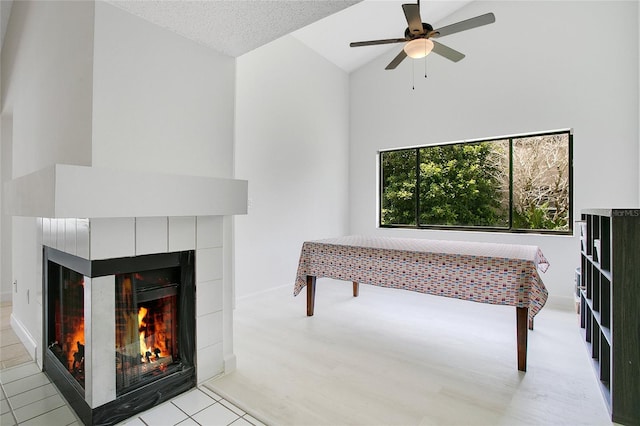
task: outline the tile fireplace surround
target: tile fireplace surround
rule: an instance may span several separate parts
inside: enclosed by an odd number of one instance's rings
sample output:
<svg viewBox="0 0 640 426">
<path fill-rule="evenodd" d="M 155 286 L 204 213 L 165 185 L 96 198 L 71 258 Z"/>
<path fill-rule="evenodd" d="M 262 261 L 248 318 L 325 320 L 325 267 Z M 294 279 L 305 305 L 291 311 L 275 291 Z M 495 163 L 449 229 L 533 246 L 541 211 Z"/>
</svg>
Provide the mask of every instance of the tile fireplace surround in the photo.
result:
<svg viewBox="0 0 640 426">
<path fill-rule="evenodd" d="M 232 332 L 232 300 L 230 215 L 246 214 L 247 182 L 238 180 L 119 171 L 78 166 L 57 165 L 12 181 L 4 189 L 10 215 L 36 217 L 38 247 L 45 246 L 90 261 L 186 251 L 195 252 L 195 284 L 197 291 L 195 306 L 195 335 L 196 381 L 200 383 L 235 369 Z M 85 333 L 87 344 L 85 357 L 94 368 L 87 370 L 85 401 L 93 410 L 116 399 L 116 381 L 110 361 L 115 347 L 113 333 L 113 290 L 105 290 L 110 286 L 101 285 L 102 279 L 90 279 L 85 292 Z M 43 346 L 41 333 L 29 340 L 37 340 L 26 345 L 42 368 Z M 109 364 L 106 369 L 94 367 Z M 42 264 L 42 249 L 38 255 Z M 42 316 L 42 311 L 31 314 Z"/>
</svg>

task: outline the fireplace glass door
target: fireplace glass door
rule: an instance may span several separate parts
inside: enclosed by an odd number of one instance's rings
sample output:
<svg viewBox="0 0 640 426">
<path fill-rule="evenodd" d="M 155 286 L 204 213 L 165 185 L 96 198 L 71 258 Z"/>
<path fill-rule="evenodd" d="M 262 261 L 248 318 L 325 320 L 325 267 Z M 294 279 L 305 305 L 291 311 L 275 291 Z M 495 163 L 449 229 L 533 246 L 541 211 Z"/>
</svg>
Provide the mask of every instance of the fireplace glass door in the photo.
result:
<svg viewBox="0 0 640 426">
<path fill-rule="evenodd" d="M 178 313 L 180 268 L 167 268 L 156 270 L 116 275 L 116 393 L 120 394 L 143 385 L 164 374 L 170 373 L 180 362 Z"/>
<path fill-rule="evenodd" d="M 70 269 L 52 264 L 49 271 L 50 279 L 50 288 L 48 293 L 50 310 L 49 315 L 49 323 L 47 340 L 49 349 L 80 386 L 84 388 L 85 382 L 84 357 L 85 353 L 84 322 L 84 292 L 85 276 Z"/>
</svg>

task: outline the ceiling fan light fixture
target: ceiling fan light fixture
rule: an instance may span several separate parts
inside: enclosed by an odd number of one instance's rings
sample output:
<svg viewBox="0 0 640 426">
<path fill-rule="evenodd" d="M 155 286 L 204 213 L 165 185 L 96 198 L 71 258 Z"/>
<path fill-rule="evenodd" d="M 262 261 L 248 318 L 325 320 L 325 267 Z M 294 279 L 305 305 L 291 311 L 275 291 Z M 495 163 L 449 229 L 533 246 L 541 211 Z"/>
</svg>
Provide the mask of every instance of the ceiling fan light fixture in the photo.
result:
<svg viewBox="0 0 640 426">
<path fill-rule="evenodd" d="M 424 38 L 419 38 L 412 40 L 405 44 L 404 50 L 407 55 L 412 58 L 417 59 L 425 57 L 433 50 L 434 44 L 431 40 Z"/>
</svg>

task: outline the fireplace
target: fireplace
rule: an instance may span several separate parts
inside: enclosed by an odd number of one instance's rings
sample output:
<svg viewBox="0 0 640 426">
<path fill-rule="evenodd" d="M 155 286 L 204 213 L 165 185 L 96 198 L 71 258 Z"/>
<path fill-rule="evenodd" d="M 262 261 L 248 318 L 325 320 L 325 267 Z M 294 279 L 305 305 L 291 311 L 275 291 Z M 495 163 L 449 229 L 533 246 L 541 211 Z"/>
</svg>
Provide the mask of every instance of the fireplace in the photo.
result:
<svg viewBox="0 0 640 426">
<path fill-rule="evenodd" d="M 169 373 L 179 366 L 180 356 L 178 348 L 179 331 L 178 326 L 178 314 L 179 276 L 175 268 L 166 268 L 162 269 L 115 275 L 116 291 L 116 390 L 118 395 L 135 388 L 154 381 L 158 377 Z"/>
<path fill-rule="evenodd" d="M 195 355 L 195 314 L 194 251 L 155 254 L 131 257 L 89 261 L 49 247 L 44 247 L 44 265 L 45 323 L 44 336 L 47 347 L 44 358 L 44 370 L 61 390 L 85 424 L 114 424 L 191 388 L 196 384 Z M 113 399 L 101 404 L 105 397 L 92 394 L 88 381 L 96 382 L 106 375 L 113 375 L 109 382 L 113 383 Z M 110 308 L 111 314 L 101 315 L 105 308 Z M 103 294 L 113 296 L 106 301 Z"/>
<path fill-rule="evenodd" d="M 25 230 L 32 228 L 31 218 L 35 219 L 37 251 L 29 251 L 25 263 L 38 264 L 36 275 L 43 284 L 43 291 L 31 305 L 36 312 L 26 310 L 15 317 L 16 328 L 22 331 L 21 339 L 39 365 L 50 377 L 85 423 L 106 424 L 117 422 L 191 387 L 235 370 L 237 361 L 233 351 L 233 251 L 232 216 L 247 213 L 248 182 L 241 180 L 204 176 L 179 175 L 147 171 L 55 164 L 12 180 L 5 185 L 5 212 L 19 219 Z M 134 338 L 133 314 L 129 313 L 129 322 L 117 319 L 117 306 L 123 301 L 116 293 L 116 279 L 121 285 L 127 274 L 131 285 L 130 305 L 160 313 L 161 319 L 147 313 L 138 319 L 138 328 L 146 333 L 141 340 L 152 344 L 140 350 L 141 357 L 124 343 L 141 345 L 140 333 Z M 179 268 L 180 280 L 152 278 L 147 271 Z M 49 275 L 59 281 L 53 292 L 59 295 L 57 300 L 47 293 Z M 155 342 L 170 340 L 166 356 L 163 349 L 156 354 Z M 162 322 L 162 337 L 153 336 L 158 322 Z M 169 297 L 173 301 L 158 308 L 159 300 Z M 75 335 L 70 331 L 84 328 L 84 334 Z M 22 297 L 23 291 L 19 286 L 16 297 Z M 152 290 L 148 283 L 161 284 Z M 42 316 L 42 322 L 32 319 Z"/>
</svg>

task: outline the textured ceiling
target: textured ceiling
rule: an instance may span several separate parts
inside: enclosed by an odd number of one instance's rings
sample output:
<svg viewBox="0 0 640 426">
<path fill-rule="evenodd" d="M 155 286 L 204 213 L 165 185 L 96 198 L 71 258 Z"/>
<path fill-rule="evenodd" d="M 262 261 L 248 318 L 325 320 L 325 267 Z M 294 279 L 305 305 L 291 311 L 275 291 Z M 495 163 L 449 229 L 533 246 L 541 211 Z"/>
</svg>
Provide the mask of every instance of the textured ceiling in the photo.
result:
<svg viewBox="0 0 640 426">
<path fill-rule="evenodd" d="M 360 0 L 288 0 L 282 1 L 264 0 L 107 0 L 107 2 L 142 18 L 206 45 L 222 53 L 236 57 L 354 4 Z"/>
<path fill-rule="evenodd" d="M 350 48 L 348 42 L 367 40 L 402 37 L 407 24 L 401 7 L 402 3 L 411 3 L 417 0 L 182 0 L 107 0 L 105 1 L 142 18 L 230 56 L 237 57 L 287 34 L 291 34 L 345 71 L 350 72 L 390 50 L 398 50 L 398 45 L 387 45 Z M 422 0 L 421 5 L 422 20 L 436 26 L 450 14 L 474 0 Z M 0 36 L 4 36 L 11 7 L 12 0 L 0 0 Z"/>
<path fill-rule="evenodd" d="M 387 45 L 350 48 L 348 42 L 374 39 L 402 37 L 407 25 L 401 5 L 405 3 L 412 3 L 417 0 L 184 0 L 106 0 L 106 1 L 142 18 L 206 45 L 222 53 L 235 57 L 239 56 L 289 33 L 344 70 L 350 72 L 391 49 L 398 49 L 398 45 Z M 437 22 L 468 4 L 472 0 L 422 0 L 421 5 L 422 20 L 437 27 Z"/>
</svg>

